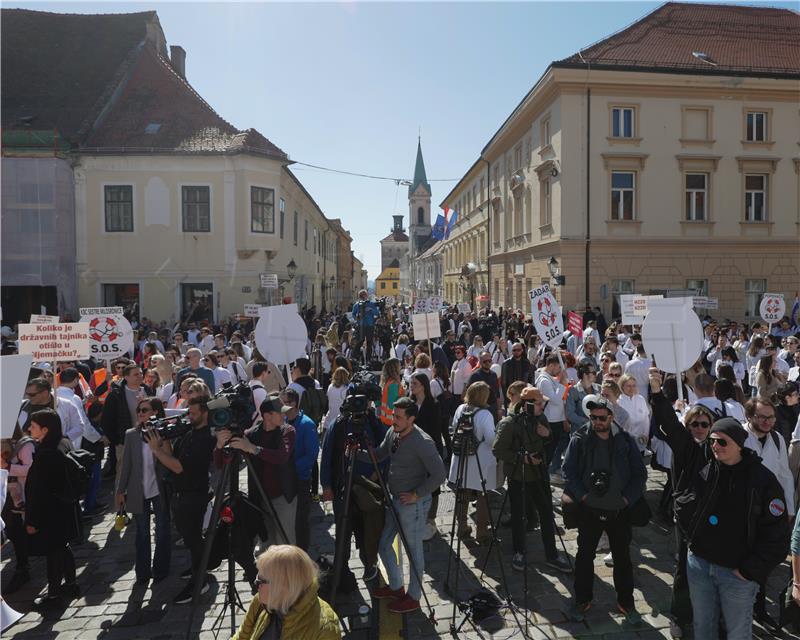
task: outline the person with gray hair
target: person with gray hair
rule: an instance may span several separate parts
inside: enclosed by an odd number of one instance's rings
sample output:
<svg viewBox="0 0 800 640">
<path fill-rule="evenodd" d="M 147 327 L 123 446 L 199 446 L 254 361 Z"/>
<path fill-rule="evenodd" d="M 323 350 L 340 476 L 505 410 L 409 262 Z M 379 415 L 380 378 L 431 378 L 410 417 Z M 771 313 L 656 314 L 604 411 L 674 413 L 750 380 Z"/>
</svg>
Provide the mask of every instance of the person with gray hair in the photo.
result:
<svg viewBox="0 0 800 640">
<path fill-rule="evenodd" d="M 186 359 L 189 365 L 181 370 L 176 374 L 175 387 L 180 388 L 182 379 L 188 374 L 192 374 L 201 379 L 208 387 L 212 394 L 216 392 L 216 385 L 214 373 L 211 369 L 205 367 L 202 363 L 203 352 L 198 348 L 194 347 L 188 350 L 186 354 Z"/>
</svg>

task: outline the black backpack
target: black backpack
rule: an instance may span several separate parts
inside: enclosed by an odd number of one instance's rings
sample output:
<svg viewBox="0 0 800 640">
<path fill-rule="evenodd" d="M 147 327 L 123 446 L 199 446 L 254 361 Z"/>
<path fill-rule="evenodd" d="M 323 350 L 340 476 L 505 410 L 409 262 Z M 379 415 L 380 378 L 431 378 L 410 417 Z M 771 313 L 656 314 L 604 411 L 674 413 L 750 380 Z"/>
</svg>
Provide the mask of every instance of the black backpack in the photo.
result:
<svg viewBox="0 0 800 640">
<path fill-rule="evenodd" d="M 327 410 L 327 395 L 320 389 L 312 387 L 305 389 L 300 400 L 299 409 L 317 425 L 319 425 Z"/>
<path fill-rule="evenodd" d="M 75 501 L 84 497 L 88 490 L 91 478 L 93 467 L 96 459 L 94 454 L 84 449 L 73 449 L 65 453 L 66 461 L 67 478 Z"/>
</svg>

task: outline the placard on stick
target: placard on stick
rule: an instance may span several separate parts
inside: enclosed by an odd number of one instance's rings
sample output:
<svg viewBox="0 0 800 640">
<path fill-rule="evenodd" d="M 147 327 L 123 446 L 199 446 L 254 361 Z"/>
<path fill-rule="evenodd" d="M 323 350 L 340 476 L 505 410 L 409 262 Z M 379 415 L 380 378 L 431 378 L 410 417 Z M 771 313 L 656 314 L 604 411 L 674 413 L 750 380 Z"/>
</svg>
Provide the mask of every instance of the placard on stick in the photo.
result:
<svg viewBox="0 0 800 640">
<path fill-rule="evenodd" d="M 411 319 L 415 340 L 428 340 L 440 337 L 440 326 L 438 313 L 427 313 L 423 314 L 413 314 Z"/>
<path fill-rule="evenodd" d="M 89 323 L 48 323 L 46 324 L 19 324 L 19 354 L 30 354 L 35 362 L 53 362 L 89 359 L 90 352 Z"/>
<path fill-rule="evenodd" d="M 255 328 L 256 345 L 259 351 L 268 361 L 281 365 L 287 365 L 298 358 L 306 355 L 305 351 L 308 338 L 306 327 L 298 313 L 296 304 L 260 307 L 260 316 Z"/>
</svg>

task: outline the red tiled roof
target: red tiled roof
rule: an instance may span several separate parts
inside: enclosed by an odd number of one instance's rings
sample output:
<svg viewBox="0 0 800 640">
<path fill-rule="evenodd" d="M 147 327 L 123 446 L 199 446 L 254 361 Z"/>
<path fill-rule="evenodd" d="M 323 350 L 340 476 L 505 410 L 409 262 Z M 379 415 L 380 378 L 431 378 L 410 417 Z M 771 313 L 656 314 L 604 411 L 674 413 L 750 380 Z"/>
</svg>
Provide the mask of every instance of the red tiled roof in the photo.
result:
<svg viewBox="0 0 800 640">
<path fill-rule="evenodd" d="M 144 47 L 124 88 L 111 109 L 85 143 L 84 149 L 111 152 L 244 153 L 255 153 L 287 160 L 287 155 L 255 129 L 240 131 L 217 114 L 153 47 Z"/>
<path fill-rule="evenodd" d="M 553 63 L 553 67 L 572 67 L 613 68 L 748 75 L 762 75 L 792 78 L 800 77 L 800 13 L 784 9 L 733 5 L 692 4 L 668 2 L 632 25 L 566 59 Z M 715 64 L 698 59 L 692 52 L 705 53 Z"/>
<path fill-rule="evenodd" d="M 395 242 L 408 242 L 409 238 L 405 232 L 399 231 L 394 231 L 383 238 L 380 242 L 394 241 Z"/>
</svg>

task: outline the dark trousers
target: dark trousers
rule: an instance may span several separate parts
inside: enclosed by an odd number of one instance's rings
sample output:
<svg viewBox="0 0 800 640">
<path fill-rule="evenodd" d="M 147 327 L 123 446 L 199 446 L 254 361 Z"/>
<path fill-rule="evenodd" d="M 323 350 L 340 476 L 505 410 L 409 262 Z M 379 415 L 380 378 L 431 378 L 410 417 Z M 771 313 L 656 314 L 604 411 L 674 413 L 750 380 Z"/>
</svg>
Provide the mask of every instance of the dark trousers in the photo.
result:
<svg viewBox="0 0 800 640">
<path fill-rule="evenodd" d="M 581 507 L 580 520 L 578 531 L 578 549 L 575 566 L 575 578 L 574 582 L 576 603 L 590 602 L 593 598 L 594 560 L 598 543 L 603 531 L 607 533 L 614 564 L 613 571 L 613 578 L 618 603 L 626 608 L 633 607 L 633 571 L 630 555 L 630 545 L 632 538 L 631 526 L 627 515 L 615 515 L 611 513 L 606 520 L 602 520 L 596 511 L 587 507 Z"/>
<path fill-rule="evenodd" d="M 175 492 L 172 499 L 173 513 L 175 525 L 191 555 L 192 569 L 195 574 L 199 571 L 202 558 L 203 545 L 202 526 L 208 500 L 208 494 L 196 492 L 186 493 Z"/>
<path fill-rule="evenodd" d="M 53 596 L 58 595 L 61 589 L 62 580 L 67 584 L 74 584 L 76 579 L 76 571 L 74 557 L 68 543 L 63 543 L 63 545 L 49 551 L 46 557 L 46 561 L 48 581 L 48 595 Z"/>
<path fill-rule="evenodd" d="M 537 512 L 541 526 L 540 530 L 545 554 L 548 559 L 557 557 L 552 500 L 548 485 L 543 482 L 532 482 L 524 483 L 524 504 L 523 500 L 523 483 L 509 478 L 508 485 L 511 512 L 512 544 L 514 553 L 525 553 L 527 546 L 525 542 L 525 522 L 523 522 L 523 512 L 528 523 L 535 522 L 534 510 Z"/>
<path fill-rule="evenodd" d="M 678 559 L 674 574 L 670 612 L 674 617 L 677 623 L 682 626 L 686 626 L 691 624 L 693 620 L 693 612 L 687 574 L 687 563 L 688 545 L 679 529 L 675 526 L 675 531 L 678 544 Z"/>
<path fill-rule="evenodd" d="M 315 461 L 311 471 L 310 488 L 309 492 L 311 496 L 319 495 L 319 462 Z M 320 442 L 320 451 L 322 447 L 322 442 Z"/>
<path fill-rule="evenodd" d="M 351 498 L 349 513 L 343 518 L 341 517 L 344 509 L 344 498 L 337 496 L 333 502 L 336 526 L 335 531 L 335 538 L 338 544 L 341 536 L 345 537 L 343 566 L 347 566 L 351 553 L 350 536 L 354 535 L 360 558 L 365 567 L 376 565 L 378 557 L 378 548 L 384 524 L 384 515 L 382 510 L 365 514 L 361 512 L 355 504 L 355 497 Z"/>
<path fill-rule="evenodd" d="M 551 422 L 550 425 L 553 435 L 552 439 L 546 446 L 547 459 L 549 466 L 548 473 L 560 473 L 561 469 L 561 458 L 569 443 L 570 434 L 563 431 L 564 421 L 558 422 Z"/>
<path fill-rule="evenodd" d="M 5 504 L 2 513 L 2 518 L 5 524 L 5 533 L 14 546 L 14 550 L 16 558 L 16 570 L 27 570 L 29 565 L 28 542 L 28 535 L 25 529 L 24 520 L 22 514 L 13 509 L 13 501 L 10 495 L 7 495 Z"/>
<path fill-rule="evenodd" d="M 166 502 L 162 496 L 158 495 L 153 498 L 143 500 L 143 513 L 134 515 L 134 521 L 136 525 L 136 552 L 135 571 L 138 580 L 153 577 L 158 580 L 168 576 L 171 553 L 171 534 L 169 510 L 166 506 Z M 151 556 L 151 541 L 150 532 L 151 512 L 155 521 L 155 552 Z M 151 557 L 152 559 L 152 573 L 151 570 Z"/>
<path fill-rule="evenodd" d="M 296 546 L 307 552 L 310 543 L 309 516 L 309 512 L 311 501 L 311 495 L 310 490 L 311 484 L 311 480 L 307 480 L 297 479 L 297 502 L 295 518 L 295 528 Z"/>
</svg>

